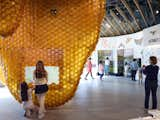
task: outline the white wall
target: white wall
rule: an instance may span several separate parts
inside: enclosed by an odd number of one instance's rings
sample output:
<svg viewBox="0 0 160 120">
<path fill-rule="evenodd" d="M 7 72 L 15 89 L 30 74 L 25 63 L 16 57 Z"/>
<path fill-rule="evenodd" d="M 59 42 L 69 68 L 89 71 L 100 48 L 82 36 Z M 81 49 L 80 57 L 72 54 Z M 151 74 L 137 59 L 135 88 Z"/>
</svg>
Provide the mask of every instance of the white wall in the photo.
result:
<svg viewBox="0 0 160 120">
<path fill-rule="evenodd" d="M 117 68 L 118 64 L 117 51 L 119 49 L 133 49 L 135 59 L 136 58 L 141 58 L 141 53 L 140 49 L 142 49 L 142 42 L 143 36 L 143 32 L 141 31 L 142 32 L 138 32 L 133 34 L 125 35 L 114 37 L 108 37 L 100 38 L 95 51 L 102 50 L 111 50 L 113 51 L 114 65 L 114 73 L 118 73 L 118 66 Z"/>
<path fill-rule="evenodd" d="M 148 61 L 149 56 L 154 55 L 158 57 L 158 64 L 160 67 L 160 24 L 156 25 L 139 32 L 127 35 L 118 36 L 114 37 L 104 37 L 99 39 L 98 43 L 94 52 L 98 53 L 96 52 L 99 50 L 113 50 L 113 56 L 115 61 L 114 66 L 114 72 L 117 73 L 117 50 L 120 49 L 133 49 L 133 52 L 134 58 L 142 58 L 142 64 L 146 64 L 145 65 L 149 64 Z M 97 60 L 97 58 L 94 58 L 94 56 L 93 57 L 93 59 Z M 95 57 L 99 57 L 97 56 L 95 56 Z M 98 63 L 97 61 L 96 63 Z"/>
</svg>

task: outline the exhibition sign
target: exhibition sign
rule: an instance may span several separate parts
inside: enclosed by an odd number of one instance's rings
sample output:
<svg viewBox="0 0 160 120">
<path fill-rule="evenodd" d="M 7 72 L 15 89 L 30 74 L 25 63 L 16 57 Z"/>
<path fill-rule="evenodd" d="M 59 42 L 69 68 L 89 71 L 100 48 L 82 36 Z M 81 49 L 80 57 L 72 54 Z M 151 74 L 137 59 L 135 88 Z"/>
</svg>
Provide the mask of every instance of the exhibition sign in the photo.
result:
<svg viewBox="0 0 160 120">
<path fill-rule="evenodd" d="M 147 46 L 160 44 L 160 24 L 158 25 L 156 25 L 154 26 L 143 30 L 143 46 Z"/>
</svg>

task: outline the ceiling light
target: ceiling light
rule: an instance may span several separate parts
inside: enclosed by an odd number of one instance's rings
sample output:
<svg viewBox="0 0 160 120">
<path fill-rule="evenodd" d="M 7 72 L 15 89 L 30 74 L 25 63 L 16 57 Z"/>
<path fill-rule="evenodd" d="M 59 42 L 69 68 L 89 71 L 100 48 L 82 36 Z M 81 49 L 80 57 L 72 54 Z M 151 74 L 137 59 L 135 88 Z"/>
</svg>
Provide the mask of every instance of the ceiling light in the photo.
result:
<svg viewBox="0 0 160 120">
<path fill-rule="evenodd" d="M 16 2 L 12 1 L 12 5 L 15 5 L 15 3 Z"/>
<path fill-rule="evenodd" d="M 121 23 L 123 21 L 120 20 L 117 22 Z"/>
<path fill-rule="evenodd" d="M 50 11 L 52 15 L 56 15 L 57 13 L 57 9 L 54 8 L 50 10 Z"/>
<path fill-rule="evenodd" d="M 104 24 L 109 28 L 111 28 L 111 27 L 108 23 Z"/>
<path fill-rule="evenodd" d="M 156 14 L 160 13 L 159 12 L 159 10 L 156 10 Z"/>
<path fill-rule="evenodd" d="M 137 12 L 139 12 L 138 8 L 136 11 Z"/>
</svg>

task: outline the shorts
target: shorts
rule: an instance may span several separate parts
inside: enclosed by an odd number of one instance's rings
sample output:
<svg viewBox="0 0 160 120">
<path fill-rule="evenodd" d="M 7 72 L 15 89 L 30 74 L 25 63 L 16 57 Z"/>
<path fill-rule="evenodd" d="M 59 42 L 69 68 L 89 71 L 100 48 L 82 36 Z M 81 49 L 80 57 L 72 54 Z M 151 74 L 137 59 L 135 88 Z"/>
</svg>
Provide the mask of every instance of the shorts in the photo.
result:
<svg viewBox="0 0 160 120">
<path fill-rule="evenodd" d="M 109 72 L 109 65 L 105 65 L 105 73 L 108 74 Z"/>
<path fill-rule="evenodd" d="M 35 94 L 39 94 L 46 93 L 48 90 L 48 85 L 46 84 L 42 85 L 36 85 L 35 90 Z"/>
</svg>

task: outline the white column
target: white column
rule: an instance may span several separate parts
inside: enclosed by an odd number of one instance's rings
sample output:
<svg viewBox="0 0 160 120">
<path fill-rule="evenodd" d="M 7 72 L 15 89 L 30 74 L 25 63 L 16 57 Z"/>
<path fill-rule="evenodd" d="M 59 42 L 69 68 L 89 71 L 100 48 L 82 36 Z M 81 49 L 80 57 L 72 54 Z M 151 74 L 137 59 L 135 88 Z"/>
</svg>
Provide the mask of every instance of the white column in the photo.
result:
<svg viewBox="0 0 160 120">
<path fill-rule="evenodd" d="M 114 73 L 118 73 L 118 62 L 117 49 L 113 49 L 113 60 L 114 64 L 113 62 L 114 69 Z"/>
</svg>

